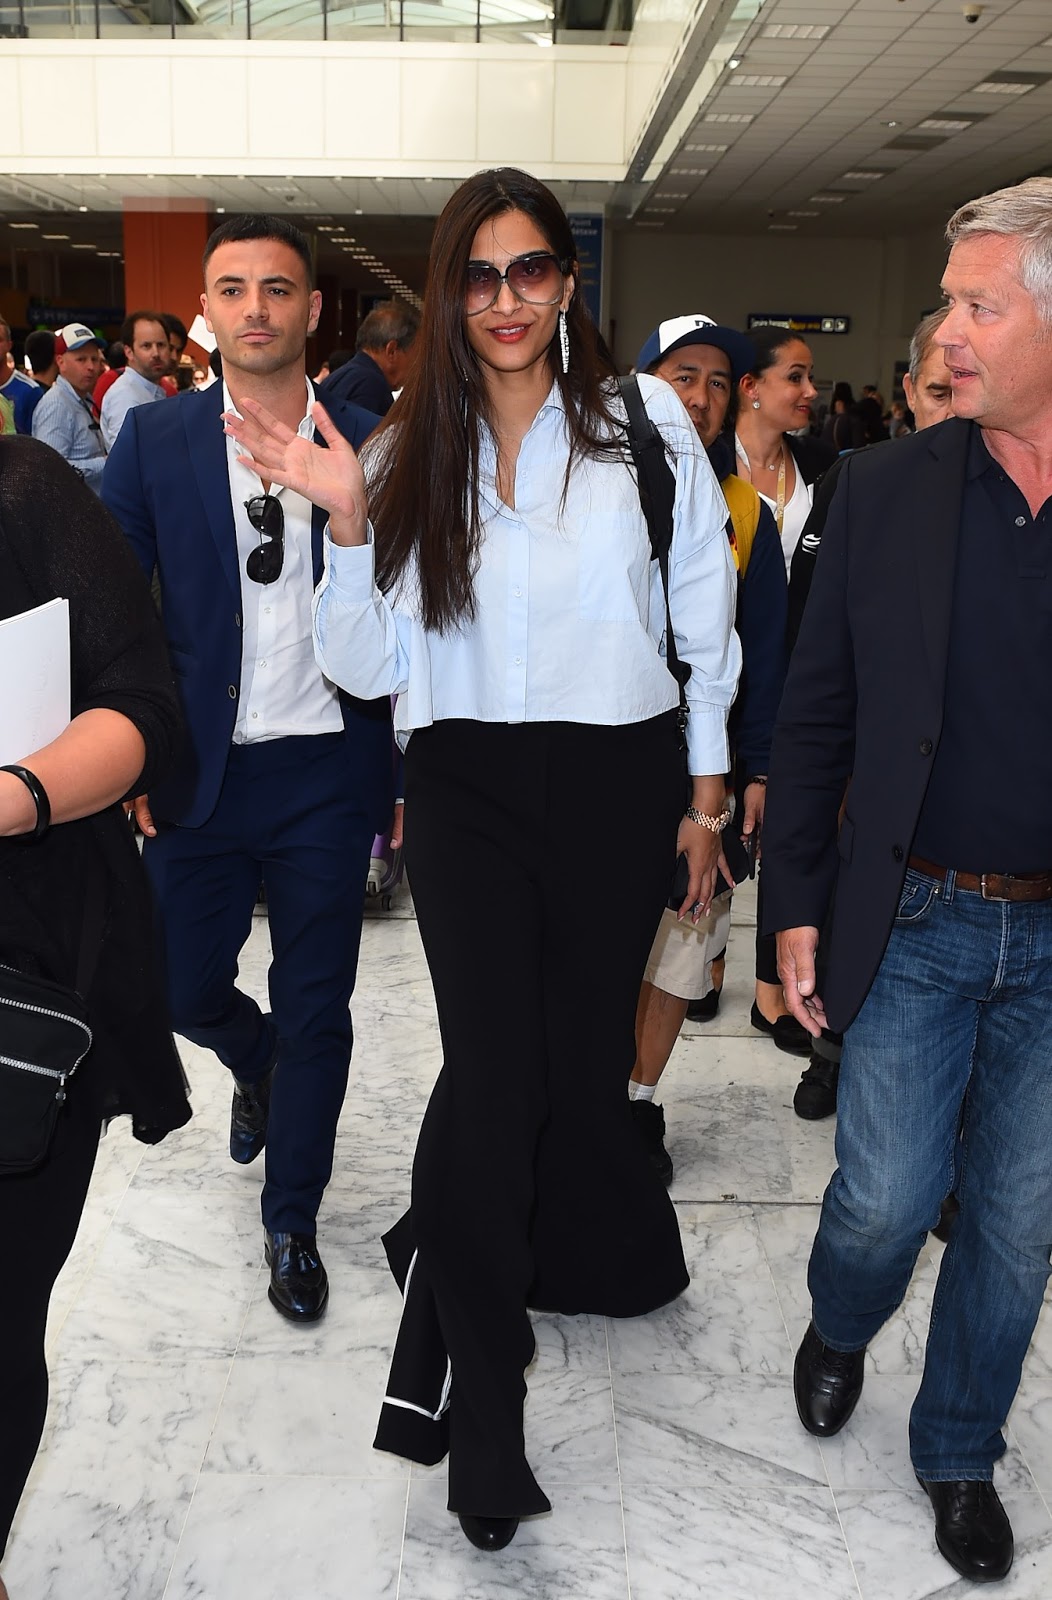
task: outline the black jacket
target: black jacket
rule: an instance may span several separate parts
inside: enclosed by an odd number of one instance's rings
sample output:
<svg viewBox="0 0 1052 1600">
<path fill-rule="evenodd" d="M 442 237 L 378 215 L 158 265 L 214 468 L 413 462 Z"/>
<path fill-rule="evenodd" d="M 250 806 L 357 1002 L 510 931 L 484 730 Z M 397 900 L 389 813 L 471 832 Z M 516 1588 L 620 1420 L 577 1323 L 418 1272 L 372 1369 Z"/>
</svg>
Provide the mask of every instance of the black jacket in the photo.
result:
<svg viewBox="0 0 1052 1600">
<path fill-rule="evenodd" d="M 956 554 L 971 423 L 953 419 L 885 448 L 846 457 L 830 506 L 808 603 L 792 659 L 775 733 L 764 827 L 765 928 L 769 931 L 808 925 L 820 928 L 836 888 L 824 1000 L 830 1027 L 841 1032 L 856 1015 L 878 970 L 888 939 L 940 736 Z M 839 838 L 836 823 L 849 776 L 852 782 Z"/>
<path fill-rule="evenodd" d="M 70 1094 L 92 1094 L 103 1117 L 130 1113 L 136 1136 L 150 1142 L 190 1119 L 184 1079 L 169 1028 L 148 887 L 132 834 L 119 804 L 96 815 L 52 826 L 39 842 L 0 838 L 0 959 L 20 970 L 72 986 L 75 981 L 89 861 L 100 864 L 105 887 L 106 923 L 94 981 L 86 998 L 95 1040 Z M 145 766 L 130 793 L 149 790 L 173 760 L 181 732 L 177 697 L 161 629 L 146 581 L 114 520 L 79 476 L 50 447 L 27 437 L 0 441 L 0 617 L 10 617 L 61 595 L 70 606 L 72 715 L 100 706 L 118 711 L 133 722 L 145 741 Z M 18 692 L 3 683 L 0 693 Z"/>
</svg>

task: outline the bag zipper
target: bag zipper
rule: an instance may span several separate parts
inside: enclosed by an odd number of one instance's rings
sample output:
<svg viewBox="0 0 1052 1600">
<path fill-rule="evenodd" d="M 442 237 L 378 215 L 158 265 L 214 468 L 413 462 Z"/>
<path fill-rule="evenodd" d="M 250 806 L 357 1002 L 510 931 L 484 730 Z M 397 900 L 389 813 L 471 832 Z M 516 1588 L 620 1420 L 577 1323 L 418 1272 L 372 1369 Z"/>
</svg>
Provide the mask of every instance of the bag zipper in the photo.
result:
<svg viewBox="0 0 1052 1600">
<path fill-rule="evenodd" d="M 61 1101 L 65 1099 L 65 1084 L 73 1075 L 88 1053 L 93 1042 L 93 1036 L 91 1028 L 79 1018 L 48 1008 L 38 1006 L 5 996 L 0 1004 L 32 1014 L 40 1015 L 64 1022 L 80 1029 L 86 1036 L 87 1041 L 83 1050 L 74 1062 L 68 1074 L 5 1056 L 0 1056 L 0 1064 L 40 1075 L 59 1078 L 60 1086 L 57 1098 Z"/>
</svg>

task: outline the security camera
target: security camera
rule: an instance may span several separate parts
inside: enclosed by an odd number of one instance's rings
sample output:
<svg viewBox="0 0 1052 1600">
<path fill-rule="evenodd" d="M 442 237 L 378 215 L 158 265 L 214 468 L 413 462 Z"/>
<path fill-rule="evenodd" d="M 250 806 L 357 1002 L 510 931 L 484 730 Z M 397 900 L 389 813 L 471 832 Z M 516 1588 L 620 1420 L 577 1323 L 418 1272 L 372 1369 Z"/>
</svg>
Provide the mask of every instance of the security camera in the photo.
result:
<svg viewBox="0 0 1052 1600">
<path fill-rule="evenodd" d="M 966 22 L 970 25 L 974 25 L 979 21 L 984 9 L 982 5 L 973 3 L 965 3 L 962 8 L 962 13 Z"/>
</svg>

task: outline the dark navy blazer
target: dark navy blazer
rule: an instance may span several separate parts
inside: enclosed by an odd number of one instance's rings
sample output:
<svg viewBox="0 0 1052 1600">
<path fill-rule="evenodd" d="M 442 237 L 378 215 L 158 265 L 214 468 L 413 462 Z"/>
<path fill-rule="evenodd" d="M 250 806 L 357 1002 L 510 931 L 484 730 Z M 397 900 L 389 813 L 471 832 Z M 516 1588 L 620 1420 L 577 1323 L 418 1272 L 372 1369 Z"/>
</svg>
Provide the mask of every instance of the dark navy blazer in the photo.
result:
<svg viewBox="0 0 1052 1600">
<path fill-rule="evenodd" d="M 227 444 L 222 425 L 223 385 L 217 382 L 201 393 L 192 392 L 131 410 L 109 455 L 103 477 L 102 498 L 121 525 L 148 578 L 159 572 L 165 632 L 188 731 L 181 757 L 167 778 L 151 791 L 151 808 L 157 818 L 189 827 L 203 826 L 214 811 L 223 781 L 238 708 L 242 658 L 242 594 L 227 465 Z M 353 760 L 349 766 L 358 804 L 379 833 L 390 822 L 392 799 L 391 721 L 389 700 L 358 701 L 340 691 L 340 705 Z M 327 409 L 334 424 L 357 449 L 377 424 L 378 418 L 359 407 L 332 402 Z M 315 506 L 312 524 L 315 585 L 321 578 L 325 513 Z"/>
</svg>

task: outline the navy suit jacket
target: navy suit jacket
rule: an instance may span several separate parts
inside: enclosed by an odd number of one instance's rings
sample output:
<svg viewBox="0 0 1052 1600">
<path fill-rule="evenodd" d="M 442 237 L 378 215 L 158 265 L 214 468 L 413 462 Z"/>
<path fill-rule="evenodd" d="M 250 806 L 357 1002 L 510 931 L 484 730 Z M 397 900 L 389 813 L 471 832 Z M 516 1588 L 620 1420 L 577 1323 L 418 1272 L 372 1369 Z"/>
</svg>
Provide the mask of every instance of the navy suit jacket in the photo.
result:
<svg viewBox="0 0 1052 1600">
<path fill-rule="evenodd" d="M 381 416 L 385 416 L 394 403 L 392 392 L 379 366 L 366 351 L 360 351 L 353 358 L 327 377 L 319 387 L 318 396 L 326 406 L 337 400 L 350 404 L 361 405 Z"/>
<path fill-rule="evenodd" d="M 775 730 L 763 831 L 764 927 L 769 932 L 800 926 L 822 927 L 832 898 L 833 914 L 823 999 L 830 1027 L 842 1032 L 855 1017 L 878 971 L 892 929 L 912 844 L 941 735 L 958 537 L 972 422 L 952 419 L 908 438 L 851 454 L 840 467 Z M 837 819 L 849 777 L 846 809 L 838 834 Z"/>
<path fill-rule="evenodd" d="M 180 758 L 167 778 L 151 791 L 151 808 L 157 818 L 188 827 L 201 827 L 214 812 L 225 774 L 240 694 L 242 654 L 242 592 L 228 474 L 226 437 L 222 428 L 223 386 L 218 382 L 201 393 L 191 392 L 130 411 L 106 463 L 101 496 L 120 524 L 148 578 L 158 571 L 164 628 L 189 733 Z M 392 798 L 391 720 L 389 700 L 357 701 L 340 690 L 340 705 L 353 759 L 350 767 L 358 804 L 379 832 L 390 822 Z M 357 407 L 333 403 L 327 408 L 332 421 L 357 449 L 377 424 L 376 416 Z M 315 506 L 312 524 L 315 585 L 321 578 L 325 513 Z"/>
</svg>

